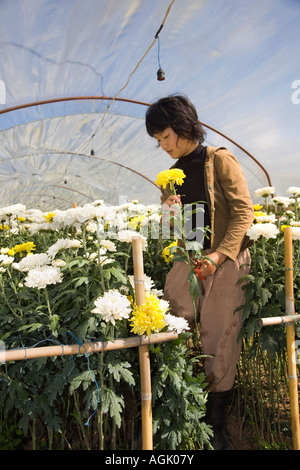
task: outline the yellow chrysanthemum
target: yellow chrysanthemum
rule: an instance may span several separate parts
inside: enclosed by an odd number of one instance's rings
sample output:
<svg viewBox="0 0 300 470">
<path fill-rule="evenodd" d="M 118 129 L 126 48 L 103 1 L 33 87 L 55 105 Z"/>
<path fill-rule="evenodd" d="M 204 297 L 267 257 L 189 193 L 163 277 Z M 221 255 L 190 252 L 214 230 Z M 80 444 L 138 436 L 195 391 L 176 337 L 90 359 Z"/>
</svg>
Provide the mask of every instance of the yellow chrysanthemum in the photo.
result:
<svg viewBox="0 0 300 470">
<path fill-rule="evenodd" d="M 131 331 L 135 334 L 142 335 L 146 333 L 149 337 L 153 333 L 159 332 L 166 324 L 164 315 L 166 310 L 163 306 L 161 301 L 160 301 L 155 294 L 147 293 L 146 296 L 146 300 L 143 304 L 139 305 L 135 304 L 132 311 L 132 315 L 130 323 L 132 327 Z"/>
<path fill-rule="evenodd" d="M 162 256 L 165 262 L 167 263 L 171 262 L 174 258 L 174 253 L 173 255 L 170 251 L 170 248 L 174 246 L 177 246 L 177 241 L 174 242 L 170 244 L 162 250 Z"/>
<path fill-rule="evenodd" d="M 283 225 L 285 224 L 281 225 L 281 231 L 284 231 L 285 228 L 288 228 L 292 226 L 288 225 Z"/>
<path fill-rule="evenodd" d="M 261 211 L 255 211 L 254 214 L 255 217 L 258 217 L 267 215 L 265 212 Z"/>
<path fill-rule="evenodd" d="M 259 204 L 253 206 L 254 211 L 260 211 L 260 208 L 261 210 L 263 206 Z"/>
<path fill-rule="evenodd" d="M 24 251 L 25 251 L 29 254 L 34 250 L 35 250 L 36 245 L 32 242 L 27 242 L 25 243 L 16 245 L 12 248 L 8 250 L 8 254 L 11 256 L 15 255 L 17 253 L 21 253 Z"/>
<path fill-rule="evenodd" d="M 182 185 L 184 181 L 183 181 L 186 176 L 183 171 L 183 170 L 174 168 L 176 169 L 171 169 L 160 172 L 157 176 L 156 184 L 161 187 L 164 188 L 169 184 L 173 185 L 176 184 L 181 186 Z"/>
<path fill-rule="evenodd" d="M 143 221 L 144 221 L 145 217 L 144 215 L 139 215 L 134 217 L 129 221 L 129 225 L 132 230 L 137 230 L 137 228 L 139 228 Z"/>
<path fill-rule="evenodd" d="M 52 223 L 52 220 L 56 213 L 54 212 L 50 212 L 47 214 L 42 216 L 46 219 L 47 224 L 48 223 Z"/>
</svg>

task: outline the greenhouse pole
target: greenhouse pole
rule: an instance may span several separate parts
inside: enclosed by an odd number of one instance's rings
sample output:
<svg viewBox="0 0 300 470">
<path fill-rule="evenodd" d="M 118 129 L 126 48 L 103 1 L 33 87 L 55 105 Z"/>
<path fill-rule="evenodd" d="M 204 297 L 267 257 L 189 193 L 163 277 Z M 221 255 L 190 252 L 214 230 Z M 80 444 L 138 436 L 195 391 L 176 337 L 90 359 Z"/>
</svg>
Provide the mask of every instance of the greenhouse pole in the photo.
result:
<svg viewBox="0 0 300 470">
<path fill-rule="evenodd" d="M 140 375 L 141 385 L 141 405 L 142 427 L 142 450 L 153 450 L 152 418 L 152 403 L 151 384 L 150 361 L 149 348 L 148 344 L 139 346 Z M 132 239 L 134 279 L 135 286 L 136 304 L 141 306 L 145 301 L 144 272 L 143 260 L 142 239 L 140 236 Z"/>
<path fill-rule="evenodd" d="M 294 450 L 300 450 L 300 440 L 299 417 L 298 386 L 296 362 L 295 343 L 295 330 L 294 321 L 288 324 L 286 331 L 287 351 L 288 361 L 288 370 L 290 401 L 293 444 Z M 293 280 L 293 257 L 292 234 L 292 230 L 291 226 L 284 229 L 284 239 L 285 271 L 285 293 L 286 311 L 287 315 L 295 315 Z"/>
</svg>

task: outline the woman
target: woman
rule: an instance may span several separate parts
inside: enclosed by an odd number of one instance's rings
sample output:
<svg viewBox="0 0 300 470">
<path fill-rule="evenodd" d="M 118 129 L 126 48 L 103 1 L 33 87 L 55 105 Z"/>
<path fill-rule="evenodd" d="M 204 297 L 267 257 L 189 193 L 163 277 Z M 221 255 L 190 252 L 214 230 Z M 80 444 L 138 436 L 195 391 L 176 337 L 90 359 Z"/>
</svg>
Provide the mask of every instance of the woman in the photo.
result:
<svg viewBox="0 0 300 470">
<path fill-rule="evenodd" d="M 225 423 L 225 411 L 230 399 L 230 392 L 234 382 L 236 366 L 241 352 L 241 341 L 237 341 L 241 325 L 241 311 L 234 314 L 236 308 L 244 303 L 244 293 L 240 286 L 235 285 L 240 277 L 249 272 L 251 262 L 248 247 L 249 241 L 246 234 L 254 219 L 253 205 L 242 169 L 235 157 L 224 147 L 215 148 L 203 145 L 205 133 L 199 121 L 196 109 L 186 96 L 174 95 L 159 100 L 150 106 L 146 114 L 146 128 L 149 135 L 155 138 L 162 149 L 176 161 L 172 168 L 181 168 L 186 176 L 176 195 L 172 195 L 169 188 L 162 190 L 162 202 L 171 208 L 175 204 L 189 204 L 204 200 L 205 206 L 204 226 L 210 226 L 210 237 L 204 241 L 204 248 L 212 261 L 206 260 L 201 263 L 199 269 L 204 295 L 197 301 L 200 335 L 204 355 L 210 356 L 205 359 L 205 370 L 208 383 L 207 419 L 214 432 L 212 443 L 214 449 L 233 449 L 232 445 L 224 433 Z M 164 291 L 164 298 L 170 302 L 171 313 L 186 318 L 191 328 L 195 327 L 194 320 L 194 310 L 189 290 L 188 276 L 189 268 L 185 262 L 177 261 L 167 275 Z"/>
</svg>

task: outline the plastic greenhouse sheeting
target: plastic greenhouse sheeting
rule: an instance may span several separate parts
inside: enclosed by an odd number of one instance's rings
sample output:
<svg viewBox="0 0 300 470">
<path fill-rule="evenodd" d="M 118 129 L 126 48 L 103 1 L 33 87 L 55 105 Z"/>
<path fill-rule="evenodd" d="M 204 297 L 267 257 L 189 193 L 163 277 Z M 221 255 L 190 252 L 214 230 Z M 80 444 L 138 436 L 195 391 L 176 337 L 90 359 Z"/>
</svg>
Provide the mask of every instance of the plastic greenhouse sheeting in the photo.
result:
<svg viewBox="0 0 300 470">
<path fill-rule="evenodd" d="M 172 163 L 145 131 L 144 118 L 147 104 L 162 96 L 175 92 L 187 94 L 197 107 L 200 120 L 207 125 L 207 144 L 226 146 L 237 156 L 245 171 L 251 194 L 258 187 L 270 185 L 275 174 L 276 188 L 282 192 L 287 186 L 300 184 L 293 179 L 299 168 L 296 127 L 299 123 L 299 109 L 292 99 L 292 83 L 297 79 L 300 7 L 299 3 L 291 0 L 242 1 L 202 0 L 32 0 L 1 0 L 0 8 L 0 206 L 18 203 L 44 210 L 69 208 L 74 202 L 80 205 L 100 199 L 112 204 L 137 198 L 141 203 L 159 203 L 160 193 L 154 182 L 158 172 L 169 167 Z M 164 82 L 157 81 L 156 72 L 160 65 L 167 72 Z M 285 168 L 280 168 L 285 154 Z M 163 27 L 155 38 L 163 21 Z"/>
</svg>

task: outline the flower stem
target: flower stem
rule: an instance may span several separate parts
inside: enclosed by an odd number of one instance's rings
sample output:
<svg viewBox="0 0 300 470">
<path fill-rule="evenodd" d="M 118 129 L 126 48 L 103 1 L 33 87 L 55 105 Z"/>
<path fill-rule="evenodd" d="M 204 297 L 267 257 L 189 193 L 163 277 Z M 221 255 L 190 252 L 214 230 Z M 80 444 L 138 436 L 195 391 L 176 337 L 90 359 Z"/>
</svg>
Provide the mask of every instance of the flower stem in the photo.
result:
<svg viewBox="0 0 300 470">
<path fill-rule="evenodd" d="M 45 295 L 46 299 L 47 306 L 50 317 L 52 314 L 51 308 L 50 304 L 49 297 L 47 289 L 47 287 L 45 287 L 44 290 Z"/>
</svg>

